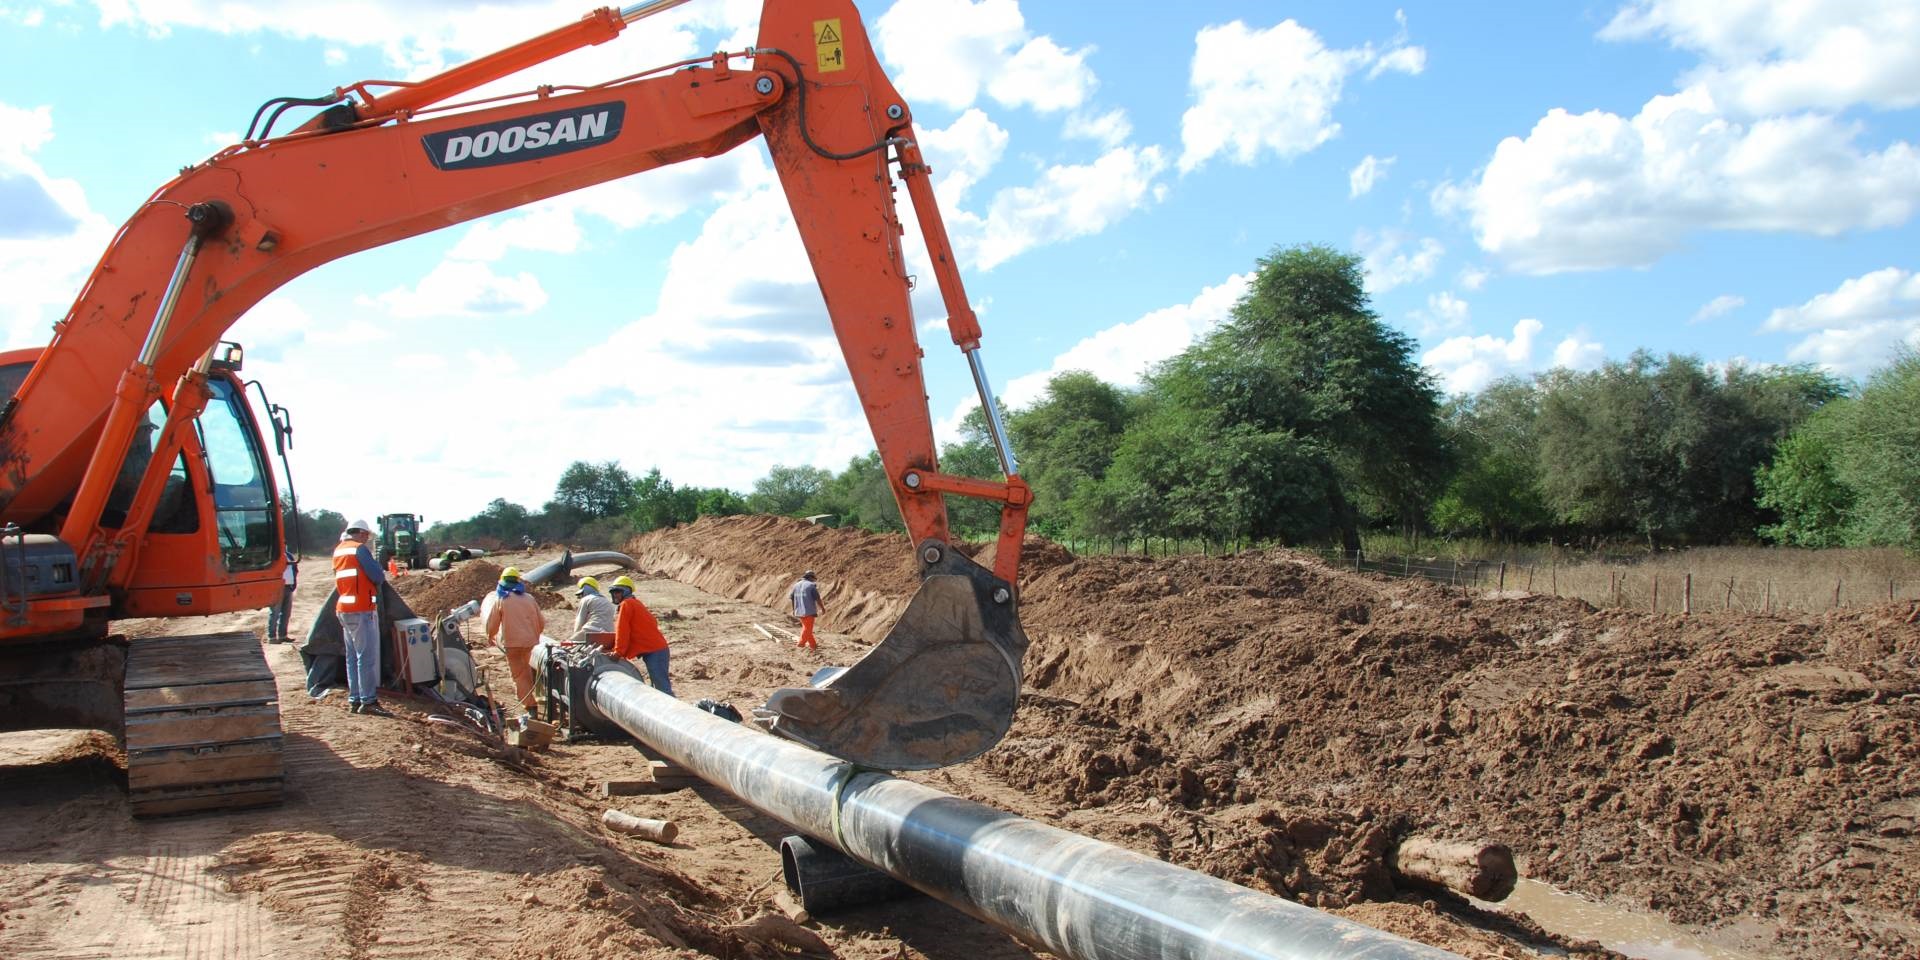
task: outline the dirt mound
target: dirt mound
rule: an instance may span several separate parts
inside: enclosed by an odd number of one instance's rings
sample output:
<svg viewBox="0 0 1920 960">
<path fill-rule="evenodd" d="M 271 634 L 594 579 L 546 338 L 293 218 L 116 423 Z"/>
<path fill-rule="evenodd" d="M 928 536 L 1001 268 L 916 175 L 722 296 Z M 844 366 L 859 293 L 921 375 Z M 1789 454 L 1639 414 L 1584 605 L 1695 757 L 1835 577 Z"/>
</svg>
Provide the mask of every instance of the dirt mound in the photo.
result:
<svg viewBox="0 0 1920 960">
<path fill-rule="evenodd" d="M 396 583 L 396 589 L 419 616 L 431 619 L 450 609 L 471 601 L 481 599 L 497 585 L 502 568 L 485 560 L 470 560 L 456 565 L 455 569 L 443 576 L 419 573 L 408 574 Z"/>
<path fill-rule="evenodd" d="M 1040 574 L 1052 569 L 1072 563 L 1077 558 L 1068 549 L 1048 539 L 1035 535 L 1027 535 L 1022 542 L 1020 565 L 1020 580 L 1024 585 Z M 974 555 L 975 562 L 992 569 L 997 553 L 997 541 L 988 544 Z"/>
<path fill-rule="evenodd" d="M 1920 809 L 1911 778 L 1920 765 L 1920 634 L 1904 606 L 1793 617 L 1656 615 L 1594 609 L 1576 599 L 1470 597 L 1440 585 L 1333 571 L 1311 557 L 1278 551 L 1219 558 L 1092 557 L 1034 566 L 1021 595 L 1030 693 L 1009 739 L 978 761 L 1015 787 L 1060 805 L 1076 828 L 1248 884 L 1328 906 L 1394 894 L 1381 854 L 1402 833 L 1415 829 L 1509 842 L 1533 877 L 1599 899 L 1616 897 L 1709 926 L 1751 915 L 1776 926 L 1788 948 L 1836 955 L 1909 956 L 1920 937 L 1912 892 L 1920 887 Z M 848 584 L 865 586 L 860 617 L 839 630 L 896 618 L 914 581 L 903 540 L 770 518 L 725 518 L 638 539 L 629 550 L 652 566 L 717 593 L 775 603 L 802 565 L 819 569 L 831 616 L 845 616 Z"/>
</svg>

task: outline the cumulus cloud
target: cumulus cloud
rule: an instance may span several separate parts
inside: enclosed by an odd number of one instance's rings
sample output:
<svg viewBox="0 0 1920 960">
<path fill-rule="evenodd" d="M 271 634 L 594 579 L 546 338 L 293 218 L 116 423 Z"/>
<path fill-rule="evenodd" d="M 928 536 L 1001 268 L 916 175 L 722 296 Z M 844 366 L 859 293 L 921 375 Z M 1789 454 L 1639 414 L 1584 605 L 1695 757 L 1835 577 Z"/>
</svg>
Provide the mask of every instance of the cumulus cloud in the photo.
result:
<svg viewBox="0 0 1920 960">
<path fill-rule="evenodd" d="M 1743 306 L 1746 302 L 1744 298 L 1737 295 L 1723 294 L 1714 298 L 1699 308 L 1690 319 L 1689 323 L 1702 323 L 1726 314 Z"/>
<path fill-rule="evenodd" d="M 1596 109 L 1580 115 L 1554 108 L 1524 137 L 1505 138 L 1477 179 L 1440 185 L 1432 194 L 1436 209 L 1468 218 L 1479 246 L 1517 271 L 1537 274 L 1650 264 L 1701 230 L 1794 231 L 1829 236 L 1853 230 L 1893 226 L 1908 221 L 1920 200 L 1920 152 L 1907 142 L 1895 142 L 1876 152 L 1859 146 L 1860 125 L 1810 113 L 1740 123 L 1723 116 L 1706 88 L 1696 87 L 1675 95 L 1654 97 L 1631 119 Z"/>
<path fill-rule="evenodd" d="M 1535 343 L 1544 326 L 1537 319 L 1525 318 L 1517 321 L 1508 337 L 1500 337 L 1489 334 L 1449 338 L 1423 354 L 1421 361 L 1441 382 L 1445 391 L 1451 394 L 1475 392 L 1503 376 L 1528 374 L 1538 369 L 1534 359 Z M 1604 352 L 1601 344 L 1584 339 L 1583 335 L 1577 333 L 1561 340 L 1552 353 L 1551 366 L 1573 369 L 1590 369 L 1597 366 Z"/>
<path fill-rule="evenodd" d="M 1483 268 L 1468 267 L 1461 270 L 1457 279 L 1458 285 L 1463 289 L 1470 291 L 1481 290 L 1491 273 Z"/>
<path fill-rule="evenodd" d="M 1920 7 L 1907 0 L 1854 0 L 1820 3 L 1784 3 L 1753 0 L 1635 0 L 1622 8 L 1599 34 L 1608 40 L 1639 40 L 1663 37 L 1674 47 L 1698 54 L 1704 62 L 1685 75 L 1683 85 L 1705 87 L 1721 102 L 1753 116 L 1804 109 L 1838 110 L 1860 103 L 1893 110 L 1920 104 L 1920 56 L 1915 56 L 1920 35 Z"/>
<path fill-rule="evenodd" d="M 524 271 L 508 275 L 499 274 L 484 262 L 448 259 L 443 261 L 411 288 L 396 288 L 371 297 L 356 297 L 356 303 L 367 306 L 379 306 L 396 318 L 511 315 L 535 313 L 546 304 L 548 297 L 536 276 Z"/>
<path fill-rule="evenodd" d="M 1080 112 L 1069 115 L 1062 134 L 1069 138 L 1091 140 L 1109 148 L 1116 147 L 1127 141 L 1132 132 L 1132 126 L 1125 109 L 1115 108 L 1096 115 Z"/>
<path fill-rule="evenodd" d="M 1412 312 L 1410 318 L 1418 324 L 1419 335 L 1424 338 L 1463 328 L 1467 325 L 1470 315 L 1470 305 L 1456 296 L 1450 291 L 1441 291 L 1429 295 L 1424 308 Z"/>
<path fill-rule="evenodd" d="M 1354 246 L 1361 254 L 1369 292 L 1376 295 L 1403 285 L 1421 281 L 1433 275 L 1444 252 L 1444 246 L 1432 237 L 1415 239 L 1401 231 L 1389 229 L 1375 233 L 1364 228 L 1355 232 Z"/>
<path fill-rule="evenodd" d="M 1043 395 L 1047 384 L 1055 375 L 1072 370 L 1085 370 L 1109 382 L 1124 385 L 1135 385 L 1150 365 L 1175 355 L 1228 318 L 1234 305 L 1246 294 L 1251 274 L 1234 274 L 1219 284 L 1204 288 L 1193 300 L 1152 311 L 1136 319 L 1092 333 L 1055 357 L 1046 369 L 1015 377 L 1001 393 L 1010 408 L 1017 409 L 1031 404 Z M 960 417 L 979 403 L 975 399 L 961 404 Z"/>
<path fill-rule="evenodd" d="M 1045 35 L 1035 36 L 1028 30 L 1017 0 L 899 0 L 873 23 L 873 43 L 891 68 L 895 87 L 910 101 L 963 109 L 977 103 L 982 92 L 1004 106 L 1026 106 L 1043 113 L 1074 109 L 1087 103 L 1098 83 L 1086 60 L 1092 47 L 1069 50 Z"/>
<path fill-rule="evenodd" d="M 27 109 L 0 102 L 0 288 L 7 292 L 0 300 L 0 335 L 8 347 L 43 345 L 51 339 L 51 324 L 65 312 L 114 234 L 111 224 L 91 208 L 79 182 L 50 176 L 36 156 L 55 137 L 53 112 L 47 106 Z"/>
<path fill-rule="evenodd" d="M 1158 147 L 1112 148 L 1090 163 L 1053 165 L 1042 171 L 1034 184 L 999 190 L 974 234 L 956 240 L 981 270 L 990 269 L 1036 246 L 1099 233 L 1135 210 L 1165 196 L 1156 181 L 1168 164 Z"/>
<path fill-rule="evenodd" d="M 1814 363 L 1840 375 L 1861 377 L 1886 364 L 1900 345 L 1920 349 L 1920 273 L 1890 267 L 1845 280 L 1833 291 L 1822 293 L 1797 306 L 1773 309 L 1762 327 L 1767 331 L 1803 335 L 1788 351 L 1789 360 Z"/>
<path fill-rule="evenodd" d="M 1384 179 L 1388 170 L 1395 161 L 1395 157 L 1380 158 L 1370 154 L 1364 157 L 1349 173 L 1350 199 L 1368 194 L 1380 180 Z"/>
<path fill-rule="evenodd" d="M 1196 103 L 1183 114 L 1180 170 L 1188 173 L 1221 154 L 1233 162 L 1249 166 L 1268 153 L 1286 159 L 1308 152 L 1337 135 L 1341 127 L 1332 115 L 1348 76 L 1366 67 L 1373 77 L 1384 71 L 1418 73 L 1424 68 L 1425 52 L 1400 40 L 1383 54 L 1370 45 L 1345 49 L 1329 48 L 1317 33 L 1290 19 L 1268 28 L 1253 28 L 1238 20 L 1201 29 L 1196 36 L 1189 85 Z"/>
</svg>

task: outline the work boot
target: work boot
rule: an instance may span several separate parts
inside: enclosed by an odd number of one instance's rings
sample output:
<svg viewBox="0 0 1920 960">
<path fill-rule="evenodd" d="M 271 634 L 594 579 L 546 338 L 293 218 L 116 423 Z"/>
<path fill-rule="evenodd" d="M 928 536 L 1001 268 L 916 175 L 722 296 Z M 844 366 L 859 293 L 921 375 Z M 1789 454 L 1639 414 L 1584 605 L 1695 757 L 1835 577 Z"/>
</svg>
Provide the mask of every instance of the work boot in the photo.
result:
<svg viewBox="0 0 1920 960">
<path fill-rule="evenodd" d="M 362 704 L 358 703 L 350 703 L 350 713 L 354 714 L 358 714 L 362 712 Z"/>
<path fill-rule="evenodd" d="M 393 715 L 387 711 L 376 702 L 363 703 L 359 712 L 364 715 L 372 715 L 382 717 L 390 717 Z"/>
</svg>

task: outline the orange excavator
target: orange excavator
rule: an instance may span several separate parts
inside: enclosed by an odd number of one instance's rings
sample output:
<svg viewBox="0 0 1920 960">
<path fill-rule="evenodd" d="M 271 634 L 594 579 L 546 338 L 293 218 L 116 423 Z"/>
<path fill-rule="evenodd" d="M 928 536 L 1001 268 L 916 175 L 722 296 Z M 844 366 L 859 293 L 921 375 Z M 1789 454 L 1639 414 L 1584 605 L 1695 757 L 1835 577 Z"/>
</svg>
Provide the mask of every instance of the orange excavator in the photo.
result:
<svg viewBox="0 0 1920 960">
<path fill-rule="evenodd" d="M 591 12 L 579 21 L 419 82 L 363 81 L 316 98 L 277 98 L 262 106 L 245 138 L 162 186 L 121 228 L 45 349 L 0 355 L 0 525 L 0 729 L 97 728 L 122 737 L 136 816 L 277 802 L 283 781 L 277 694 L 258 642 L 247 632 L 127 640 L 110 629 L 118 618 L 192 616 L 267 607 L 279 597 L 286 539 L 263 435 L 246 399 L 240 348 L 220 338 L 254 303 L 306 270 L 358 251 L 686 159 L 715 156 L 762 136 L 782 184 L 914 547 L 922 585 L 885 639 L 852 667 L 817 686 L 779 691 L 768 702 L 773 731 L 875 769 L 925 769 L 975 757 L 1006 734 L 1017 698 L 1026 639 L 1017 620 L 1015 583 L 1030 492 L 1019 474 L 979 352 L 981 331 L 964 291 L 906 102 L 889 83 L 850 0 L 766 0 L 756 47 L 667 65 L 606 82 L 455 102 L 477 87 L 576 49 L 613 39 L 632 23 L 687 1 L 657 0 Z M 953 337 L 971 368 L 1005 472 L 1003 482 L 960 477 L 939 470 L 909 294 L 912 287 L 895 198 L 896 177 L 912 201 Z M 951 544 L 943 495 L 985 498 L 1003 505 L 993 569 L 979 566 Z M 275 135 L 279 117 L 294 107 L 321 108 L 301 126 Z M 292 428 L 274 407 L 276 443 Z"/>
</svg>

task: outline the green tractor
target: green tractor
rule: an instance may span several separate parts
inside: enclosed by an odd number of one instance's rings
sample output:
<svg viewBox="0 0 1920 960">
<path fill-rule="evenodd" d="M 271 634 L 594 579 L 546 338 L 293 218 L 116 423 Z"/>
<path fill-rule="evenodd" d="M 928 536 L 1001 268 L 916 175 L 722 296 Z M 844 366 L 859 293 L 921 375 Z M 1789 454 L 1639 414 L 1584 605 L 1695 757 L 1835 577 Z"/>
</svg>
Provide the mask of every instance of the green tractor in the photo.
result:
<svg viewBox="0 0 1920 960">
<path fill-rule="evenodd" d="M 384 567 L 389 560 L 396 559 L 415 571 L 427 569 L 427 550 L 421 531 L 423 518 L 419 515 L 400 513 L 383 515 L 378 518 L 378 542 L 377 561 Z"/>
</svg>

